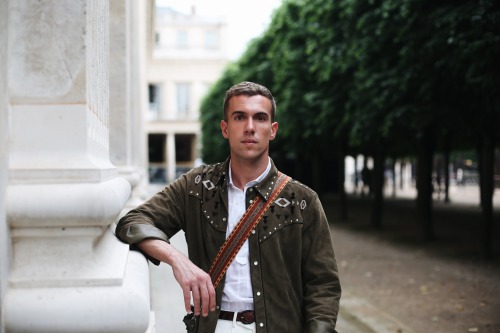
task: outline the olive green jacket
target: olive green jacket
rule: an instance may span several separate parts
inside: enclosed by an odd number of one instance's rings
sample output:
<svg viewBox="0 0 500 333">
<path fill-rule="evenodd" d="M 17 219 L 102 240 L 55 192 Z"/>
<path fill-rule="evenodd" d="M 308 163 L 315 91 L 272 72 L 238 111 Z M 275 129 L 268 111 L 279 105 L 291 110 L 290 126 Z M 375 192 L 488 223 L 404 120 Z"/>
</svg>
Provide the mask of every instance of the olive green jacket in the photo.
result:
<svg viewBox="0 0 500 333">
<path fill-rule="evenodd" d="M 249 249 L 257 333 L 312 333 L 335 332 L 341 290 L 328 222 L 316 192 L 292 179 L 249 237 Z M 229 159 L 225 163 L 197 167 L 175 181 L 142 205 L 131 211 L 119 221 L 116 231 L 117 238 L 133 246 L 147 237 L 166 241 L 181 229 L 185 232 L 190 260 L 199 267 L 208 272 L 212 261 L 225 240 L 228 214 L 228 195 L 227 188 Z M 260 183 L 246 191 L 246 207 L 257 195 L 265 200 L 271 192 L 278 171 L 272 162 L 272 167 L 267 177 Z M 219 310 L 218 305 L 217 310 L 206 317 L 199 317 L 197 333 L 211 333 L 215 331 Z M 216 289 L 217 305 L 221 304 L 224 278 Z M 159 264 L 158 260 L 148 257 L 154 264 Z"/>
</svg>

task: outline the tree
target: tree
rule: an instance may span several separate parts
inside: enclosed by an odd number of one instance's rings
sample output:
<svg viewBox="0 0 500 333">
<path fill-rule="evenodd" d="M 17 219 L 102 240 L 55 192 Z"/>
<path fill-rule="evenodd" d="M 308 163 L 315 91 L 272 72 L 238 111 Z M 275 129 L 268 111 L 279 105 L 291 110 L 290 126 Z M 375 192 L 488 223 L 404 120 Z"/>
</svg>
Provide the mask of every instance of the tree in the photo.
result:
<svg viewBox="0 0 500 333">
<path fill-rule="evenodd" d="M 204 121 L 212 121 L 214 109 L 220 107 L 219 100 L 229 86 L 243 80 L 251 80 L 269 86 L 278 101 L 278 119 L 282 119 L 278 139 L 273 143 L 272 157 L 282 161 L 294 161 L 292 172 L 300 178 L 311 180 L 315 188 L 336 188 L 325 181 L 328 171 L 324 165 L 335 169 L 344 218 L 347 216 L 343 163 L 345 155 L 361 153 L 375 157 L 373 192 L 372 226 L 382 227 L 384 170 L 386 158 L 417 156 L 417 212 L 420 227 L 419 238 L 429 240 L 434 238 L 432 218 L 432 178 L 434 153 L 441 150 L 447 156 L 452 149 L 477 148 L 480 168 L 481 200 L 484 221 L 483 252 L 486 256 L 491 250 L 490 236 L 492 224 L 493 154 L 499 140 L 500 89 L 496 82 L 500 74 L 500 3 L 493 0 L 452 0 L 438 2 L 427 0 L 343 0 L 335 1 L 309 0 L 287 0 L 275 13 L 267 31 L 253 42 L 241 58 L 229 67 L 206 99 L 202 111 Z M 203 124 L 204 160 L 224 150 L 212 134 L 219 131 L 218 127 Z"/>
</svg>

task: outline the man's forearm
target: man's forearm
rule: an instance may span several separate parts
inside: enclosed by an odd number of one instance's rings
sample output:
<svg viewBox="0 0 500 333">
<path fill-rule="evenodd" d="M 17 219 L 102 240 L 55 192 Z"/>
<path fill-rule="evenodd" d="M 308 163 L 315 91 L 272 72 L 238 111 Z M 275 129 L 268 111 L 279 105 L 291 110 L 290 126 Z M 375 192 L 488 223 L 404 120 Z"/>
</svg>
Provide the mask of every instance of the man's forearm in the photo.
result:
<svg viewBox="0 0 500 333">
<path fill-rule="evenodd" d="M 136 244 L 136 245 L 140 250 L 149 256 L 172 266 L 172 264 L 175 260 L 176 257 L 183 254 L 176 249 L 170 244 L 162 240 L 154 239 L 146 239 Z"/>
</svg>

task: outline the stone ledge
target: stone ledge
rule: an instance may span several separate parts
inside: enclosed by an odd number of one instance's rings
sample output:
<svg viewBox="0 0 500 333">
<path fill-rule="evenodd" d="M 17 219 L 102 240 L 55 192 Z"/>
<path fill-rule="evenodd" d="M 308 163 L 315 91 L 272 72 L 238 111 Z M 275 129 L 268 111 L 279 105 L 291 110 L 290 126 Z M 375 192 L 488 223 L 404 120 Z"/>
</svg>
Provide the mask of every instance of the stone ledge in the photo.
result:
<svg viewBox="0 0 500 333">
<path fill-rule="evenodd" d="M 11 228 L 61 227 L 88 227 L 97 226 L 106 227 L 110 225 L 119 214 L 129 198 L 131 191 L 129 183 L 123 178 L 115 178 L 104 182 L 96 183 L 62 184 L 11 185 L 7 189 L 7 203 L 8 221 Z"/>
<path fill-rule="evenodd" d="M 31 229 L 24 230 L 14 229 L 12 237 L 13 241 L 14 257 L 9 278 L 9 286 L 16 288 L 72 287 L 99 286 L 115 286 L 123 283 L 129 246 L 118 241 L 111 229 L 107 228 L 103 233 L 103 228 L 66 228 L 62 229 L 50 228 Z"/>
<path fill-rule="evenodd" d="M 144 257 L 139 252 L 129 252 L 125 274 L 123 278 L 123 284 L 118 286 L 100 286 L 65 288 L 10 288 L 5 296 L 3 314 L 6 332 L 61 333 L 78 333 L 112 332 L 131 333 L 144 332 L 148 329 L 150 318 L 150 304 L 148 264 Z"/>
</svg>

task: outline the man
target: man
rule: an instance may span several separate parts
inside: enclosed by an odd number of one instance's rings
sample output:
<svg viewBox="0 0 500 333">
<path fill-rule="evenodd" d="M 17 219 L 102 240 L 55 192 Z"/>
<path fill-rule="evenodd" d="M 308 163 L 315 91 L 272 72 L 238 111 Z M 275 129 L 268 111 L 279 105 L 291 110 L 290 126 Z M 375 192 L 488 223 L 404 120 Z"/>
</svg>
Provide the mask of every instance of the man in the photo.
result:
<svg viewBox="0 0 500 333">
<path fill-rule="evenodd" d="M 341 291 L 328 223 L 317 194 L 297 181 L 290 181 L 272 204 L 243 245 L 230 265 L 220 284 L 214 289 L 211 278 L 207 273 L 220 248 L 249 205 L 258 197 L 265 201 L 273 190 L 278 171 L 269 156 L 269 142 L 276 138 L 278 123 L 274 121 L 276 108 L 273 96 L 267 88 L 251 82 L 243 82 L 228 89 L 224 101 L 224 118 L 221 122 L 222 135 L 229 141 L 230 157 L 225 163 L 197 167 L 175 181 L 138 208 L 131 211 L 119 221 L 116 232 L 118 237 L 141 251 L 154 263 L 164 262 L 171 265 L 175 277 L 183 291 L 186 311 L 191 311 L 191 297 L 193 301 L 193 311 L 197 318 L 195 331 L 200 333 L 225 332 L 312 333 L 335 332 L 335 328 Z M 169 244 L 169 238 L 180 230 L 184 230 L 189 253 L 188 259 Z"/>
</svg>

